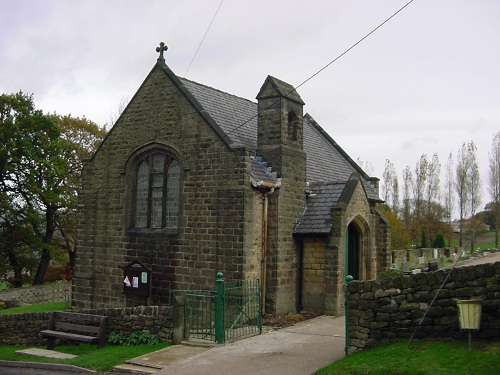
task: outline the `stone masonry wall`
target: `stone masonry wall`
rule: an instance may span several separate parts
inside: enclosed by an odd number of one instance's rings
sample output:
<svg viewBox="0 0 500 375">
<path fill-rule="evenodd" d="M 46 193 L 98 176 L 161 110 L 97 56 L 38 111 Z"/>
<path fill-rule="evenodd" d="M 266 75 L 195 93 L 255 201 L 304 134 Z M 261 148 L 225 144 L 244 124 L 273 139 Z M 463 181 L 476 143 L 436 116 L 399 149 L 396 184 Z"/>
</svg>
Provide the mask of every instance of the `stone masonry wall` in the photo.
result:
<svg viewBox="0 0 500 375">
<path fill-rule="evenodd" d="M 167 76 L 166 68 L 157 65 L 146 79 L 109 134 L 92 160 L 85 164 L 80 202 L 82 207 L 78 233 L 79 248 L 73 286 L 73 306 L 79 308 L 124 307 L 122 267 L 135 259 L 152 269 L 152 303 L 158 305 L 165 304 L 169 290 L 184 289 L 197 289 L 213 284 L 217 271 L 222 271 L 227 279 L 240 279 L 245 277 L 243 263 L 244 235 L 253 231 L 253 215 L 245 215 L 245 203 L 255 195 L 246 176 L 250 163 L 250 153 L 243 149 L 233 150 L 228 147 Z M 134 175 L 134 154 L 152 145 L 168 148 L 181 162 L 180 219 L 178 230 L 145 230 L 133 228 L 132 218 Z"/>
<path fill-rule="evenodd" d="M 303 259 L 303 275 L 302 308 L 307 311 L 314 311 L 315 313 L 322 314 L 325 310 L 325 270 L 326 252 L 325 239 L 319 238 L 303 238 L 303 245 L 304 250 Z"/>
<path fill-rule="evenodd" d="M 353 281 L 349 284 L 350 294 L 349 299 L 350 351 L 369 348 L 394 339 L 410 338 L 450 270 L 440 270 L 434 272 L 424 273 L 381 280 L 361 281 Z M 456 299 L 482 299 L 481 329 L 474 336 L 487 339 L 500 337 L 500 261 L 498 263 L 454 268 L 422 323 L 417 331 L 416 338 L 466 338 L 466 333 L 460 332 Z"/>
<path fill-rule="evenodd" d="M 171 340 L 173 321 L 172 306 L 160 306 L 144 307 L 138 307 L 122 309 L 101 309 L 78 311 L 80 312 L 108 316 L 107 334 L 113 331 L 122 333 L 128 335 L 134 331 L 149 331 L 151 334 L 156 335 L 163 341 Z M 47 328 L 49 312 L 42 313 L 32 313 L 22 314 L 0 315 L 0 345 L 20 345 L 24 346 L 35 345 L 39 346 L 46 344 L 39 336 L 39 332 Z"/>
<path fill-rule="evenodd" d="M 15 303 L 20 305 L 27 304 L 46 303 L 50 302 L 67 301 L 71 300 L 71 285 L 63 283 L 56 284 L 52 283 L 53 284 L 47 284 L 21 288 L 13 288 L 6 290 L 0 291 L 0 301 L 15 301 Z"/>
</svg>

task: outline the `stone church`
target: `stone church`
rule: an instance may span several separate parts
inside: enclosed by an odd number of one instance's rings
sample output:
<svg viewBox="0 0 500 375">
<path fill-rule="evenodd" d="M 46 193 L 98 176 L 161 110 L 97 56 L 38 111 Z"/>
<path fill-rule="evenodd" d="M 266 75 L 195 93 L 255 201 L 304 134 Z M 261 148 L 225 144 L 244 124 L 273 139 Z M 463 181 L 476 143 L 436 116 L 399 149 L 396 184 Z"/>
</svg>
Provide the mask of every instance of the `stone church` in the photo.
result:
<svg viewBox="0 0 500 375">
<path fill-rule="evenodd" d="M 217 271 L 223 272 L 225 280 L 260 279 L 265 313 L 278 314 L 303 310 L 338 315 L 343 313 L 345 277 L 349 273 L 356 279 L 372 279 L 389 267 L 390 230 L 388 223 L 378 210 L 378 179 L 368 176 L 316 122 L 309 114 L 304 114 L 304 101 L 291 85 L 271 76 L 267 77 L 258 91 L 255 102 L 179 77 L 166 65 L 163 53 L 166 49 L 162 43 L 157 50 L 160 54 L 156 63 L 92 158 L 84 163 L 76 267 L 73 282 L 73 307 L 79 308 L 121 307 L 130 302 L 124 298 L 124 266 L 136 260 L 151 270 L 151 304 L 166 304 L 169 291 L 214 288 Z"/>
</svg>

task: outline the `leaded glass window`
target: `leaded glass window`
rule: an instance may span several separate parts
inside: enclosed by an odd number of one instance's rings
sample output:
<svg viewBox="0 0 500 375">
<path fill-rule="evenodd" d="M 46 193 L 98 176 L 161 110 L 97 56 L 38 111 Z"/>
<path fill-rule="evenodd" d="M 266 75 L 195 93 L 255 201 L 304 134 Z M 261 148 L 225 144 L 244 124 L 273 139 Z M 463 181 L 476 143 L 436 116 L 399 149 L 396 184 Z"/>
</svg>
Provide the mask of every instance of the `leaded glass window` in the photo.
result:
<svg viewBox="0 0 500 375">
<path fill-rule="evenodd" d="M 156 229 L 161 228 L 177 228 L 178 224 L 179 206 L 179 195 L 180 173 L 179 163 L 168 155 L 164 153 L 153 153 L 143 158 L 139 164 L 137 171 L 136 194 L 135 221 L 135 227 Z"/>
</svg>

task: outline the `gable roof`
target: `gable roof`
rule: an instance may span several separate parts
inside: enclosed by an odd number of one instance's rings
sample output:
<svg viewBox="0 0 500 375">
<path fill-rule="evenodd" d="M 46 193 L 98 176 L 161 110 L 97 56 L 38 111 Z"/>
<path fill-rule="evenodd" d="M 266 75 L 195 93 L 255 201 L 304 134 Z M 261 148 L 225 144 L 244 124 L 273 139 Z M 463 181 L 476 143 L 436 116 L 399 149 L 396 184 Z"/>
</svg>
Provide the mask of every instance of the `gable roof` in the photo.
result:
<svg viewBox="0 0 500 375">
<path fill-rule="evenodd" d="M 184 78 L 176 77 L 187 91 L 195 98 L 197 102 L 209 115 L 225 134 L 225 138 L 229 138 L 231 146 L 246 148 L 250 150 L 257 150 L 257 140 L 258 114 L 257 103 Z M 343 182 L 347 181 L 353 172 L 359 173 L 369 200 L 381 202 L 381 200 L 376 192 L 368 182 L 369 177 L 348 155 L 317 123 L 310 115 L 306 114 L 303 119 L 303 132 L 304 150 L 307 156 L 306 161 L 306 173 L 308 181 L 320 181 Z M 286 91 L 288 87 L 280 87 Z"/>
</svg>

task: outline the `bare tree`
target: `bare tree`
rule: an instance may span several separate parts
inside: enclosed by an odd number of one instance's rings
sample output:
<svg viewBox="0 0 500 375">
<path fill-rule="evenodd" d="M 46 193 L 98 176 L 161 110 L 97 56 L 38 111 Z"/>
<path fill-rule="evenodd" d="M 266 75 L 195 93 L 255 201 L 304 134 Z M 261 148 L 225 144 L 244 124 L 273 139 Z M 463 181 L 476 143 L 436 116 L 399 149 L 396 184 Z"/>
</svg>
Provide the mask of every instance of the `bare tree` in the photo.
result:
<svg viewBox="0 0 500 375">
<path fill-rule="evenodd" d="M 399 211 L 399 186 L 398 179 L 396 174 L 394 174 L 393 179 L 393 193 L 391 207 L 392 208 L 394 212 L 398 213 Z"/>
<path fill-rule="evenodd" d="M 392 200 L 394 192 L 394 187 L 393 182 L 394 184 L 395 169 L 393 163 L 388 159 L 386 159 L 384 172 L 383 173 L 383 194 L 384 200 L 388 206 L 390 201 Z"/>
<path fill-rule="evenodd" d="M 489 193 L 492 199 L 494 219 L 495 229 L 495 248 L 499 248 L 499 237 L 500 215 L 500 132 L 498 132 L 494 135 L 492 143 L 492 147 L 489 158 L 489 188 L 488 186 Z"/>
<path fill-rule="evenodd" d="M 395 170 L 394 164 L 387 158 L 383 175 L 383 195 L 385 202 L 390 209 L 397 215 L 399 211 L 399 187 L 397 174 Z"/>
<path fill-rule="evenodd" d="M 455 184 L 458 202 L 459 218 L 459 246 L 462 247 L 463 235 L 463 222 L 466 216 L 469 200 L 469 188 L 468 173 L 469 163 L 468 158 L 467 145 L 463 143 L 457 154 L 456 176 L 456 180 Z"/>
<path fill-rule="evenodd" d="M 111 129 L 119 118 L 127 106 L 130 100 L 129 98 L 123 97 L 122 97 L 119 103 L 118 108 L 116 112 L 112 112 L 108 117 L 108 119 L 104 125 L 104 128 L 109 129 Z"/>
<path fill-rule="evenodd" d="M 364 162 L 359 156 L 356 160 L 356 163 L 364 170 L 367 175 L 371 175 L 373 173 L 374 169 L 373 165 L 372 163 L 368 161 Z"/>
<path fill-rule="evenodd" d="M 476 236 L 478 232 L 481 222 L 476 215 L 478 209 L 481 204 L 481 182 L 479 169 L 476 152 L 477 148 L 472 140 L 468 145 L 469 161 L 468 178 L 470 182 L 470 225 L 471 223 L 470 232 L 471 252 L 473 251 L 475 243 Z"/>
<path fill-rule="evenodd" d="M 403 171 L 403 187 L 402 208 L 403 220 L 405 225 L 410 225 L 411 205 L 411 201 L 410 192 L 413 178 L 411 168 L 408 165 Z"/>
<path fill-rule="evenodd" d="M 427 174 L 427 181 L 425 198 L 426 200 L 426 230 L 430 239 L 430 229 L 431 223 L 435 223 L 437 220 L 441 220 L 441 212 L 437 212 L 439 205 L 435 203 L 439 203 L 439 193 L 440 181 L 441 165 L 437 153 L 435 153 L 431 161 L 428 165 Z"/>
<path fill-rule="evenodd" d="M 453 190 L 454 186 L 454 181 L 453 158 L 451 152 L 448 157 L 447 163 L 445 169 L 445 181 L 443 195 L 445 214 L 445 218 L 448 224 L 451 224 L 452 216 L 454 208 L 455 198 Z"/>
<path fill-rule="evenodd" d="M 426 154 L 422 154 L 418 162 L 416 163 L 414 173 L 415 171 L 414 179 L 412 184 L 413 192 L 414 210 L 414 214 L 416 229 L 416 235 L 423 235 L 422 226 L 424 214 L 424 207 L 426 186 L 428 177 L 429 163 Z M 421 245 L 427 245 L 425 244 L 421 243 Z"/>
</svg>

